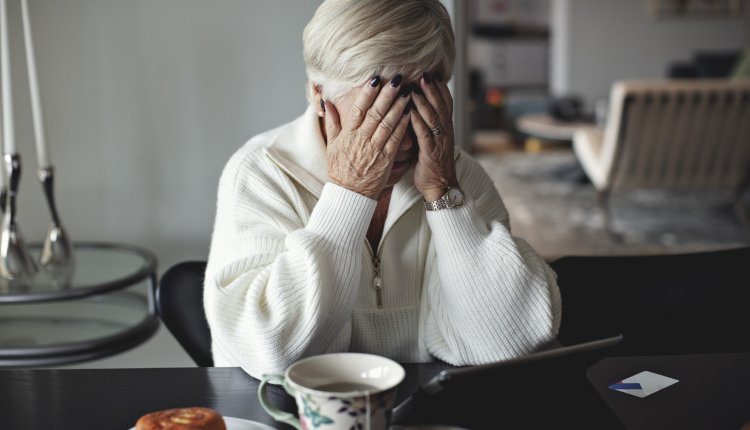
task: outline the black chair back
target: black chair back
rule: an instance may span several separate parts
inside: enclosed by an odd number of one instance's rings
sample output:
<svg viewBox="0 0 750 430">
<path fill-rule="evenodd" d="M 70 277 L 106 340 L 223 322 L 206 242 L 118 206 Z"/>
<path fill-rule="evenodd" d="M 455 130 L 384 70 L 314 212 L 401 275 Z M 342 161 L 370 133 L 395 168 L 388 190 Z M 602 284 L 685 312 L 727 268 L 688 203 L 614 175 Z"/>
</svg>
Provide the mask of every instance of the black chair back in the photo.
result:
<svg viewBox="0 0 750 430">
<path fill-rule="evenodd" d="M 211 352 L 211 336 L 203 305 L 203 285 L 206 266 L 206 261 L 190 261 L 179 263 L 169 268 L 162 277 L 156 291 L 156 305 L 158 313 L 167 328 L 199 367 L 213 367 L 213 360 Z"/>
<path fill-rule="evenodd" d="M 616 351 L 621 355 L 678 354 L 750 351 L 750 271 L 750 246 L 741 248 L 674 255 L 563 257 L 551 263 L 558 276 L 562 299 L 562 321 L 558 338 L 562 344 L 572 344 L 622 333 L 625 338 Z"/>
</svg>

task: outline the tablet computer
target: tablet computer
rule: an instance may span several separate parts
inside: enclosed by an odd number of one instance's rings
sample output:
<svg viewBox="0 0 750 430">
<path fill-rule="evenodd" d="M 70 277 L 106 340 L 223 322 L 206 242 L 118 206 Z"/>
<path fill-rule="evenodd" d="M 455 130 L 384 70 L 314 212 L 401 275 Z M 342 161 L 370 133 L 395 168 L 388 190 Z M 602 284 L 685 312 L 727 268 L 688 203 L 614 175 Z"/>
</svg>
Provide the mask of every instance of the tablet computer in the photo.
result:
<svg viewBox="0 0 750 430">
<path fill-rule="evenodd" d="M 394 408 L 392 419 L 393 425 L 451 425 L 469 429 L 513 427 L 528 428 L 558 427 L 572 425 L 577 428 L 595 426 L 599 428 L 623 428 L 620 422 L 588 382 L 586 378 L 585 370 L 609 354 L 623 339 L 622 335 L 532 353 L 522 357 L 478 366 L 454 367 L 440 371 Z"/>
</svg>

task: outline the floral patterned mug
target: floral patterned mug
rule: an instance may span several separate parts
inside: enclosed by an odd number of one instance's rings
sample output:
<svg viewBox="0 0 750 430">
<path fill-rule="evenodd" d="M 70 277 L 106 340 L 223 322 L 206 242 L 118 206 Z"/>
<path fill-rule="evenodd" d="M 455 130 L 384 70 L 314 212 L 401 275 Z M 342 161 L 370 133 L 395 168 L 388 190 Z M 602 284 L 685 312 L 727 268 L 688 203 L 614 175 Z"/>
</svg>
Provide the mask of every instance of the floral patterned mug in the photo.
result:
<svg viewBox="0 0 750 430">
<path fill-rule="evenodd" d="M 390 359 L 376 355 L 357 353 L 334 353 L 315 356 L 300 360 L 289 367 L 284 374 L 265 374 L 258 389 L 261 405 L 276 420 L 289 424 L 298 429 L 307 430 L 386 430 L 389 425 L 397 388 L 405 376 L 405 372 L 402 366 Z M 292 414 L 279 410 L 269 400 L 266 387 L 268 383 L 281 384 L 286 391 L 295 398 L 299 414 L 299 420 Z"/>
</svg>

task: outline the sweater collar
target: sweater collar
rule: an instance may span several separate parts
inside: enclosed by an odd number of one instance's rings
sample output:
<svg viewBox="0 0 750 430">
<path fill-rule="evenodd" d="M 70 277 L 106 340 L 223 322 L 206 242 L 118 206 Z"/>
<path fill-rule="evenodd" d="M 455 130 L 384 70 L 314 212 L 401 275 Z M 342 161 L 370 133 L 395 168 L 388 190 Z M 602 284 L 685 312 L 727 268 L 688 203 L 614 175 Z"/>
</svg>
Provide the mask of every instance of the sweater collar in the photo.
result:
<svg viewBox="0 0 750 430">
<path fill-rule="evenodd" d="M 286 126 L 282 127 L 281 131 L 276 138 L 266 149 L 267 156 L 294 180 L 318 198 L 320 197 L 324 185 L 327 181 L 327 171 L 326 146 L 319 126 L 317 112 L 309 105 L 304 114 Z"/>
</svg>

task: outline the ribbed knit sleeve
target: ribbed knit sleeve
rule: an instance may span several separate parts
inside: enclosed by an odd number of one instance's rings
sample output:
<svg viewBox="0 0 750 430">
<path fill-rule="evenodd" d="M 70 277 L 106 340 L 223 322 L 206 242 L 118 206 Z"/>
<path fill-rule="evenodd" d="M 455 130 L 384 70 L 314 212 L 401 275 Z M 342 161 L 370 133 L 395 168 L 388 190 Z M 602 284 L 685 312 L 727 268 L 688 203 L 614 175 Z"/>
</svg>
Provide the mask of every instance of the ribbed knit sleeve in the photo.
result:
<svg viewBox="0 0 750 430">
<path fill-rule="evenodd" d="M 229 162 L 220 182 L 215 224 L 205 281 L 204 304 L 213 339 L 214 356 L 226 361 L 217 365 L 239 365 L 252 376 L 257 377 L 269 372 L 282 373 L 289 364 L 304 356 L 347 349 L 348 345 L 335 345 L 336 339 L 349 323 L 362 269 L 361 247 L 376 204 L 373 200 L 330 183 L 325 185 L 318 201 L 308 218 L 304 205 L 288 178 L 268 164 L 268 159 L 249 165 L 239 161 Z"/>
<path fill-rule="evenodd" d="M 510 235 L 508 214 L 492 182 L 478 163 L 463 153 L 457 168 L 462 188 L 466 195 L 466 202 L 462 207 L 425 213 L 432 233 L 433 249 L 428 258 L 425 277 L 423 339 L 432 355 L 454 365 L 482 364 L 524 355 L 554 338 L 558 332 L 561 313 L 559 292 L 554 273 L 524 240 Z"/>
</svg>

